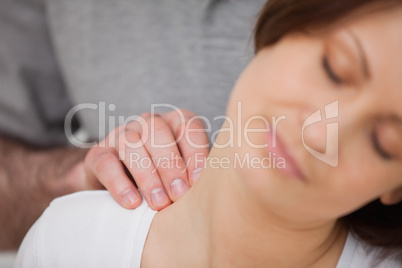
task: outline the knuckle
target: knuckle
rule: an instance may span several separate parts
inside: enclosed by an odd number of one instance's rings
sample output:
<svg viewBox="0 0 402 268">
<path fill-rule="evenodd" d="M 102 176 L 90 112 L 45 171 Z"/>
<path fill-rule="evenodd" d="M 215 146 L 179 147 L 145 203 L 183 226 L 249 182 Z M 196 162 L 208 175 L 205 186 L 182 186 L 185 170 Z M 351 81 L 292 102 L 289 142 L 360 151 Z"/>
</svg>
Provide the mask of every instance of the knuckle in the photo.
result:
<svg viewBox="0 0 402 268">
<path fill-rule="evenodd" d="M 124 128 L 124 124 L 123 126 L 118 126 L 111 131 L 109 135 L 112 133 L 120 133 L 120 131 Z"/>
<path fill-rule="evenodd" d="M 180 124 L 179 126 L 178 124 L 174 131 L 174 136 L 175 134 L 176 139 L 180 137 L 180 136 L 184 134 L 184 133 L 182 132 L 186 130 L 185 125 Z"/>
<path fill-rule="evenodd" d="M 86 161 L 91 161 L 92 159 L 96 159 L 100 157 L 102 155 L 106 153 L 111 153 L 112 150 L 109 148 L 104 148 L 97 146 L 95 146 L 91 148 L 86 155 L 85 160 Z"/>
<path fill-rule="evenodd" d="M 89 161 L 89 160 L 94 158 L 95 156 L 99 154 L 100 150 L 101 149 L 97 146 L 94 147 L 91 148 L 91 150 L 90 148 L 86 155 L 85 159 Z"/>
<path fill-rule="evenodd" d="M 140 131 L 142 127 L 141 123 L 137 120 L 133 120 L 122 126 L 121 125 L 120 132 L 138 132 Z"/>
<path fill-rule="evenodd" d="M 201 117 L 193 113 L 187 113 L 189 114 L 184 114 L 184 122 L 187 123 L 192 123 L 190 124 L 197 123 L 203 125 L 204 125 L 203 120 L 200 118 Z"/>
<path fill-rule="evenodd" d="M 141 185 L 148 184 L 154 181 L 153 174 L 155 171 L 156 170 L 153 164 L 145 163 L 145 162 L 140 164 L 137 166 L 129 168 L 133 171 L 133 172 L 135 176 L 135 180 L 137 184 L 137 185 Z"/>
<path fill-rule="evenodd" d="M 119 137 L 122 133 L 126 131 L 127 127 L 126 125 L 121 125 L 117 127 L 112 131 L 114 131 L 113 135 L 114 133 L 115 137 Z M 109 136 L 113 133 L 111 132 L 110 131 Z"/>
<path fill-rule="evenodd" d="M 155 165 L 156 166 L 158 170 L 164 170 L 164 172 L 168 171 L 171 173 L 177 173 L 178 168 L 179 169 L 183 169 L 184 165 L 183 159 L 180 155 L 174 154 L 171 152 L 166 152 L 156 157 L 158 158 L 154 159 Z"/>
<path fill-rule="evenodd" d="M 194 119 L 190 121 L 186 121 L 186 123 L 178 124 L 174 132 L 175 136 L 176 137 L 180 137 L 178 136 L 185 134 L 182 132 L 190 132 L 192 136 L 193 135 L 205 135 L 206 133 L 202 132 L 198 132 L 204 130 L 205 130 L 205 126 L 203 120 L 199 119 Z M 196 130 L 197 128 L 197 132 L 192 132 L 189 130 Z"/>
<path fill-rule="evenodd" d="M 193 119 L 187 127 L 189 128 L 190 127 L 193 129 L 205 129 L 205 124 L 204 120 L 203 120 L 197 116 L 195 119 L 193 116 Z"/>
<path fill-rule="evenodd" d="M 146 113 L 143 113 L 139 116 L 146 120 L 152 116 L 153 115 L 149 112 L 144 112 Z"/>
<path fill-rule="evenodd" d="M 118 141 L 119 148 L 119 152 L 122 148 L 125 148 L 133 144 L 138 145 L 141 141 L 141 135 L 137 132 L 132 131 L 128 130 L 123 131 L 125 132 L 120 133 Z"/>
<path fill-rule="evenodd" d="M 185 119 L 189 119 L 196 116 L 196 114 L 191 111 L 187 110 L 182 109 L 184 110 L 180 110 Z"/>
<path fill-rule="evenodd" d="M 151 117 L 150 117 L 148 121 L 149 126 L 150 124 L 151 130 L 150 128 L 151 132 L 156 133 L 169 131 L 170 129 L 164 119 L 159 115 L 155 115 Z"/>
<path fill-rule="evenodd" d="M 141 136 L 140 133 L 139 133 L 135 131 L 127 130 L 125 131 L 123 132 L 125 133 L 122 133 L 123 138 L 127 138 L 125 139 L 135 142 L 139 142 L 137 141 L 141 140 Z"/>
<path fill-rule="evenodd" d="M 113 154 L 106 152 L 99 155 L 94 167 L 96 175 L 97 174 L 103 173 L 111 168 L 113 168 L 113 166 L 116 160 L 116 158 Z"/>
<path fill-rule="evenodd" d="M 184 166 L 184 164 L 182 160 L 177 158 L 173 158 L 169 159 L 169 164 L 167 168 L 165 168 L 173 173 L 179 172 L 179 170 L 182 170 Z"/>
<path fill-rule="evenodd" d="M 205 127 L 204 120 L 203 120 L 197 115 L 191 112 L 185 112 L 184 114 L 183 112 L 183 117 L 176 117 L 174 120 L 174 125 L 178 126 L 175 128 L 180 130 L 184 128 L 184 129 L 188 129 L 191 125 L 191 128 L 195 129 L 204 129 Z"/>
</svg>

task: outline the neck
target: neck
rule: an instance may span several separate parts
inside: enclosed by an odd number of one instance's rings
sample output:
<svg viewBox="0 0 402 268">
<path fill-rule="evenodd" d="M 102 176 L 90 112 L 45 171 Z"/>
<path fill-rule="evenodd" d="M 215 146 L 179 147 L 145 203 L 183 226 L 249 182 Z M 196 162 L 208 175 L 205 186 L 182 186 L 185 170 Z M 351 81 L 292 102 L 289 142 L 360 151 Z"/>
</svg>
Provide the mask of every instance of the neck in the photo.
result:
<svg viewBox="0 0 402 268">
<path fill-rule="evenodd" d="M 216 169 L 209 167 L 204 170 L 200 179 L 182 198 L 171 206 L 156 214 L 149 233 L 143 254 L 142 267 L 314 267 L 335 267 L 343 248 L 347 233 L 346 229 L 335 221 L 296 226 L 270 213 L 260 206 L 250 193 L 245 192 L 235 181 L 233 170 L 229 169 Z M 223 149 L 213 149 L 209 157 L 216 157 L 225 156 Z"/>
</svg>

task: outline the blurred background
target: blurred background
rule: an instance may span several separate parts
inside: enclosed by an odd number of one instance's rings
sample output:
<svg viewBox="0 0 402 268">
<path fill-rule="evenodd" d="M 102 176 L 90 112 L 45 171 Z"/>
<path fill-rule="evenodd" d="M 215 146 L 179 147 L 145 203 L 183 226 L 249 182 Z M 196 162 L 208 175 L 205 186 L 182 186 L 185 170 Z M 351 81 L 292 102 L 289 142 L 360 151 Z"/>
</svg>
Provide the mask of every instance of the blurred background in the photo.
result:
<svg viewBox="0 0 402 268">
<path fill-rule="evenodd" d="M 10 251 L 8 252 L 0 252 L 0 268 L 9 268 L 13 267 L 13 264 L 15 260 L 15 257 L 16 253 L 14 252 L 10 252 Z"/>
</svg>

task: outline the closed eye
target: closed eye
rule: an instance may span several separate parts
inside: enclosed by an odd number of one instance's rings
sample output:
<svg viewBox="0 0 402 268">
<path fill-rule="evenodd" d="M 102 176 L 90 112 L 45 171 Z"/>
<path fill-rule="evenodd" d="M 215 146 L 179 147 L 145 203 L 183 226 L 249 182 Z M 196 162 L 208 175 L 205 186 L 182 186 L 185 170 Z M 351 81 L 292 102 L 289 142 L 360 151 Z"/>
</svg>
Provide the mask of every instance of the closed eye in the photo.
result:
<svg viewBox="0 0 402 268">
<path fill-rule="evenodd" d="M 340 77 L 335 73 L 330 65 L 327 57 L 325 55 L 322 60 L 322 65 L 327 75 L 330 79 L 331 80 L 337 85 L 341 85 L 342 83 L 342 81 Z"/>
<path fill-rule="evenodd" d="M 377 154 L 383 159 L 387 161 L 388 161 L 392 160 L 392 156 L 382 148 L 380 143 L 378 139 L 378 137 L 375 132 L 376 131 L 372 131 L 371 135 L 371 139 L 373 144 L 373 147 Z"/>
</svg>

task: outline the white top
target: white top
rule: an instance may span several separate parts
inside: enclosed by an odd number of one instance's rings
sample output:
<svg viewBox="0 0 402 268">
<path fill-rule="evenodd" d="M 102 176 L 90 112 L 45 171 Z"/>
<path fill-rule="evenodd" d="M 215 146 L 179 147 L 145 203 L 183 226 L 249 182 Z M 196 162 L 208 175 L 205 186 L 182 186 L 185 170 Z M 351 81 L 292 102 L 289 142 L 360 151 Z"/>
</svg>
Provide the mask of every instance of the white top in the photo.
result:
<svg viewBox="0 0 402 268">
<path fill-rule="evenodd" d="M 111 268 L 140 267 L 142 253 L 147 235 L 152 221 L 156 211 L 152 210 L 144 200 L 136 210 L 126 210 L 116 203 L 107 191 L 87 191 L 76 193 L 55 199 L 29 231 L 22 243 L 17 256 L 15 267 L 77 268 Z"/>
<path fill-rule="evenodd" d="M 362 241 L 357 239 L 350 233 L 349 233 L 342 253 L 336 268 L 402 268 L 402 263 L 395 260 L 396 259 L 388 258 L 378 263 L 377 262 L 378 255 L 380 251 L 379 249 L 368 245 Z"/>
<path fill-rule="evenodd" d="M 82 267 L 89 268 L 131 267 L 136 268 L 140 267 L 142 252 L 151 223 L 156 212 L 151 209 L 145 201 L 136 210 L 126 210 L 116 203 L 107 191 L 85 191 L 55 199 L 40 218 L 32 227 L 26 236 L 19 250 L 15 267 L 35 267 L 53 268 L 57 267 L 76 268 Z M 375 250 L 369 254 L 363 249 L 364 244 L 349 234 L 340 259 L 336 268 L 369 268 L 375 259 Z M 375 267 L 382 268 L 397 268 L 402 266 L 395 261 L 388 259 Z"/>
</svg>

